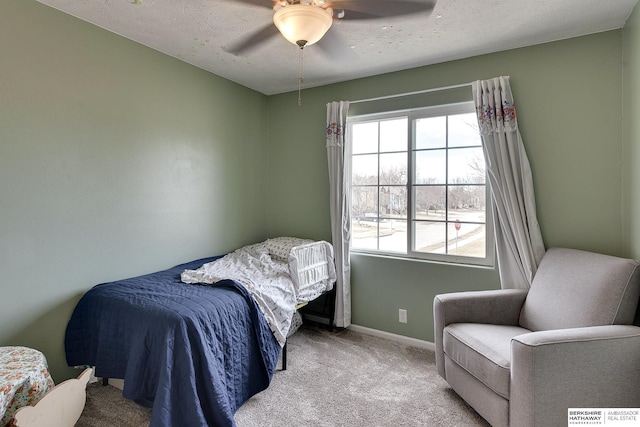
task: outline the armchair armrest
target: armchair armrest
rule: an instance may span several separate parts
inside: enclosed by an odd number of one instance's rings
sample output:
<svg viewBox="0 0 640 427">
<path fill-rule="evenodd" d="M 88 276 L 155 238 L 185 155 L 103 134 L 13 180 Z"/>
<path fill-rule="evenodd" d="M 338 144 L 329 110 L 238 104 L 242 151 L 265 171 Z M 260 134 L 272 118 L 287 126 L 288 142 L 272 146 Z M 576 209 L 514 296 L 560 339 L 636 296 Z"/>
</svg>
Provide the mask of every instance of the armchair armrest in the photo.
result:
<svg viewBox="0 0 640 427">
<path fill-rule="evenodd" d="M 542 331 L 520 335 L 511 341 L 510 425 L 565 425 L 567 421 L 567 408 L 577 408 L 640 407 L 640 327 L 623 325 L 602 326 Z"/>
<path fill-rule="evenodd" d="M 518 325 L 520 312 L 526 298 L 527 290 L 512 289 L 496 290 L 460 292 L 435 295 L 433 306 L 434 316 L 434 333 L 436 364 L 440 375 L 446 379 L 444 367 L 443 338 L 443 328 L 452 323 L 476 323 Z"/>
</svg>

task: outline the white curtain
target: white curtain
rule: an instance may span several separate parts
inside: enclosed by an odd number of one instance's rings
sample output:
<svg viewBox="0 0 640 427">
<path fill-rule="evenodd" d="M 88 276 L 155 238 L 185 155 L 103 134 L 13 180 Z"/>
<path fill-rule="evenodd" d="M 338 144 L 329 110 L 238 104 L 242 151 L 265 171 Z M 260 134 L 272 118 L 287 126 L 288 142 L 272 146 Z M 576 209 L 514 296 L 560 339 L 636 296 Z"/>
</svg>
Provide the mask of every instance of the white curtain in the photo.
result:
<svg viewBox="0 0 640 427">
<path fill-rule="evenodd" d="M 350 260 L 349 254 L 351 235 L 350 203 L 351 197 L 350 181 L 351 167 L 350 149 L 345 137 L 346 123 L 349 102 L 345 101 L 327 103 L 327 118 L 326 143 L 328 160 L 330 191 L 330 208 L 332 235 L 337 277 L 336 281 L 335 322 L 336 327 L 348 327 L 351 323 Z"/>
<path fill-rule="evenodd" d="M 486 164 L 492 195 L 492 211 L 501 284 L 502 288 L 529 288 L 545 250 L 537 218 L 531 169 L 517 124 L 517 115 L 508 77 L 497 77 L 492 79 L 473 82 L 473 94 L 481 133 Z"/>
</svg>

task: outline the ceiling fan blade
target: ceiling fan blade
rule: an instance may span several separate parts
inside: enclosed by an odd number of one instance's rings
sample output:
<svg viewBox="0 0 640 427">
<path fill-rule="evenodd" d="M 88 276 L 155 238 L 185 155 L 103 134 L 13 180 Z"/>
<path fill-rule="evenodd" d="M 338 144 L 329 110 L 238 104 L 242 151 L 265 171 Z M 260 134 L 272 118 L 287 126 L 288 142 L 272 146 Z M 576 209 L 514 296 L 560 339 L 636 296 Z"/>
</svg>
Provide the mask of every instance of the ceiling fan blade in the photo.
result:
<svg viewBox="0 0 640 427">
<path fill-rule="evenodd" d="M 322 39 L 315 43 L 324 53 L 328 57 L 338 62 L 343 62 L 349 58 L 352 53 L 343 40 L 333 31 L 328 31 Z"/>
<path fill-rule="evenodd" d="M 272 8 L 274 4 L 274 2 L 270 0 L 234 0 L 234 1 L 242 3 L 246 3 L 254 5 L 263 7 Z"/>
<path fill-rule="evenodd" d="M 271 22 L 269 23 L 240 41 L 232 44 L 224 50 L 237 56 L 253 50 L 271 38 L 279 34 L 278 29 Z"/>
<path fill-rule="evenodd" d="M 375 19 L 385 17 L 391 17 L 424 12 L 431 12 L 435 6 L 436 0 L 342 0 L 338 0 L 328 3 L 335 11 L 345 10 L 344 19 Z"/>
</svg>

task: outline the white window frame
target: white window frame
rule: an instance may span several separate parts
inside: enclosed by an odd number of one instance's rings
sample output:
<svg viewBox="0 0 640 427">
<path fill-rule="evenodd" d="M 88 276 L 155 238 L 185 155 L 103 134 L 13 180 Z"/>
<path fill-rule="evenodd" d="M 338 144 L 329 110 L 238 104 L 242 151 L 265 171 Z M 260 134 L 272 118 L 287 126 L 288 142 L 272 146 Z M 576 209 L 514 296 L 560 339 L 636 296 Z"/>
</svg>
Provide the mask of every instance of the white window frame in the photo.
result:
<svg viewBox="0 0 640 427">
<path fill-rule="evenodd" d="M 347 118 L 347 138 L 351 137 L 353 124 L 381 121 L 406 117 L 408 121 L 407 152 L 407 180 L 406 184 L 407 202 L 407 213 L 405 218 L 407 225 L 407 234 L 406 253 L 401 253 L 375 249 L 351 248 L 351 252 L 366 254 L 387 256 L 391 257 L 471 265 L 493 267 L 495 263 L 495 243 L 490 198 L 489 180 L 485 177 L 485 258 L 464 256 L 452 254 L 443 254 L 419 252 L 413 251 L 413 241 L 415 237 L 415 206 L 413 202 L 414 194 L 414 177 L 416 137 L 415 124 L 418 119 L 475 112 L 475 107 L 472 101 L 464 102 L 413 109 L 351 116 Z M 454 149 L 447 146 L 446 151 Z M 451 183 L 444 183 L 447 188 Z M 377 188 L 384 186 L 378 183 Z M 354 154 L 348 153 L 353 158 Z M 352 186 L 351 180 L 348 185 Z"/>
</svg>

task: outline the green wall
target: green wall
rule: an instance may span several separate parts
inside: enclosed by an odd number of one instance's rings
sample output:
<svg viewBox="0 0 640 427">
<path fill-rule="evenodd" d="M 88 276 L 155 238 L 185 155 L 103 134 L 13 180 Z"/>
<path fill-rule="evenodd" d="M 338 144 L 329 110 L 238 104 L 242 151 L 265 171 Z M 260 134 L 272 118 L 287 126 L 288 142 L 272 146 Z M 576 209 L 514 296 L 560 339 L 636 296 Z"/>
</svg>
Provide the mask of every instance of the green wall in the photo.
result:
<svg viewBox="0 0 640 427">
<path fill-rule="evenodd" d="M 626 255 L 622 222 L 623 214 L 622 173 L 622 31 L 618 30 L 552 43 L 460 60 L 332 85 L 303 90 L 303 107 L 296 106 L 297 92 L 269 97 L 269 133 L 273 136 L 270 143 L 268 224 L 270 235 L 285 232 L 295 225 L 294 232 L 306 231 L 315 237 L 329 238 L 328 189 L 324 142 L 326 103 L 335 100 L 357 100 L 459 84 L 509 74 L 519 114 L 519 125 L 531 162 L 536 190 L 538 216 L 547 247 L 564 246 L 618 255 Z M 433 341 L 432 300 L 440 292 L 498 288 L 499 284 L 497 270 L 491 269 L 404 260 L 353 254 L 352 262 L 353 323 L 364 326 L 429 341 Z M 398 308 L 408 309 L 408 324 L 399 324 Z"/>
<path fill-rule="evenodd" d="M 564 246 L 640 258 L 640 174 L 629 166 L 640 162 L 640 112 L 639 15 L 637 7 L 626 29 L 304 90 L 302 107 L 297 107 L 297 92 L 267 97 L 30 0 L 1 0 L 0 5 L 0 275 L 0 345 L 27 345 L 44 351 L 57 382 L 75 373 L 65 367 L 63 337 L 67 320 L 79 296 L 94 284 L 159 270 L 181 262 L 223 252 L 270 236 L 289 235 L 330 240 L 325 132 L 326 103 L 333 100 L 355 100 L 458 84 L 509 74 L 519 112 L 520 127 L 531 162 L 537 194 L 539 220 L 547 246 Z M 432 299 L 439 292 L 498 288 L 497 270 L 353 254 L 353 323 L 424 340 L 433 341 Z M 408 309 L 408 324 L 398 324 L 398 308 Z"/>
<path fill-rule="evenodd" d="M 625 163 L 624 192 L 626 197 L 624 206 L 625 218 L 625 232 L 626 242 L 628 246 L 629 256 L 640 260 L 640 169 L 637 165 L 640 165 L 640 5 L 636 7 L 623 30 L 624 86 L 623 96 L 624 104 L 624 132 L 625 152 L 624 157 Z"/>
<path fill-rule="evenodd" d="M 78 298 L 91 286 L 98 283 L 160 270 L 193 259 L 218 254 L 265 237 L 263 160 L 266 154 L 267 97 L 30 0 L 4 0 L 0 1 L 0 215 L 0 345 L 26 345 L 42 350 L 47 357 L 56 382 L 74 373 L 65 368 L 63 341 L 65 325 Z"/>
</svg>

